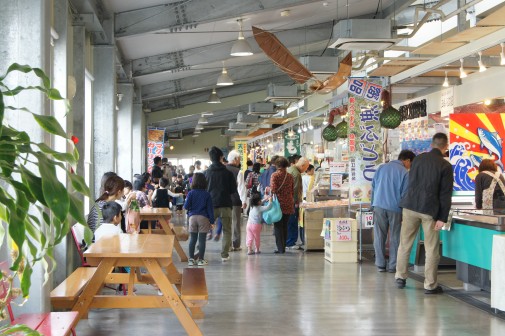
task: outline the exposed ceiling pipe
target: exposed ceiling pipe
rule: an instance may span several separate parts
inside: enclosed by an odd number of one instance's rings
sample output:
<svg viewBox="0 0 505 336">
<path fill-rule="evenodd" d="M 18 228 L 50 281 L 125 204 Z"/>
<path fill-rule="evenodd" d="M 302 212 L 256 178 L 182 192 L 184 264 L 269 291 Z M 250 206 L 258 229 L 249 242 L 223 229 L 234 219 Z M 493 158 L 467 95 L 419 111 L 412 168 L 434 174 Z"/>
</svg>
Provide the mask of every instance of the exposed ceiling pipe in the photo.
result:
<svg viewBox="0 0 505 336">
<path fill-rule="evenodd" d="M 426 9 L 421 7 L 416 7 L 415 11 L 414 20 L 414 27 L 413 31 L 409 34 L 405 35 L 398 35 L 398 37 L 403 38 L 410 38 L 414 36 L 418 31 L 428 20 L 431 16 L 433 14 L 429 12 L 423 16 L 423 18 L 418 23 L 418 18 L 420 10 L 421 11 L 426 11 Z M 430 9 L 432 11 L 451 1 L 452 0 L 443 0 Z"/>
</svg>

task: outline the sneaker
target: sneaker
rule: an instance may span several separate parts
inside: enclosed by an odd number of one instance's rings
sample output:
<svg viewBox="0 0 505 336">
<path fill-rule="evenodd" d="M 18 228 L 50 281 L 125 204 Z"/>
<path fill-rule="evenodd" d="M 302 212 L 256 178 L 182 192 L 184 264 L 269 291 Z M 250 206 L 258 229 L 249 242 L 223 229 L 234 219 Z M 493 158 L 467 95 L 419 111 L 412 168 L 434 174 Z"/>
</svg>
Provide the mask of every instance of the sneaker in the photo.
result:
<svg viewBox="0 0 505 336">
<path fill-rule="evenodd" d="M 255 254 L 261 254 L 261 251 L 257 250 L 256 252 L 255 250 Z"/>
<path fill-rule="evenodd" d="M 427 294 L 440 294 L 444 292 L 441 286 L 439 284 L 436 288 L 432 289 L 425 289 L 424 293 Z"/>
<path fill-rule="evenodd" d="M 386 272 L 386 268 L 384 267 L 377 267 L 378 272 Z"/>
<path fill-rule="evenodd" d="M 220 234 L 216 234 L 214 238 L 214 242 L 215 240 L 216 242 L 220 240 L 220 236 L 222 236 Z"/>
<path fill-rule="evenodd" d="M 246 254 L 249 255 L 253 255 L 256 253 L 254 251 L 250 251 Z"/>
<path fill-rule="evenodd" d="M 208 265 L 208 261 L 203 259 L 199 259 L 201 260 L 198 260 L 197 265 L 200 266 L 204 266 Z"/>
<path fill-rule="evenodd" d="M 388 269 L 388 273 L 396 273 L 396 269 Z"/>
<path fill-rule="evenodd" d="M 212 233 L 210 231 L 207 235 L 207 238 L 205 239 L 210 240 L 214 237 L 212 237 Z"/>
<path fill-rule="evenodd" d="M 234 252 L 235 250 L 235 248 L 234 247 L 230 247 L 229 250 L 229 252 Z"/>
<path fill-rule="evenodd" d="M 195 264 L 195 260 L 192 258 L 191 257 L 188 261 L 188 266 L 194 266 Z"/>
<path fill-rule="evenodd" d="M 224 262 L 229 261 L 230 260 L 230 256 L 226 256 L 228 257 L 223 257 L 220 259 Z"/>
<path fill-rule="evenodd" d="M 401 289 L 403 289 L 405 287 L 406 283 L 406 279 L 396 278 L 395 281 L 397 287 Z"/>
</svg>

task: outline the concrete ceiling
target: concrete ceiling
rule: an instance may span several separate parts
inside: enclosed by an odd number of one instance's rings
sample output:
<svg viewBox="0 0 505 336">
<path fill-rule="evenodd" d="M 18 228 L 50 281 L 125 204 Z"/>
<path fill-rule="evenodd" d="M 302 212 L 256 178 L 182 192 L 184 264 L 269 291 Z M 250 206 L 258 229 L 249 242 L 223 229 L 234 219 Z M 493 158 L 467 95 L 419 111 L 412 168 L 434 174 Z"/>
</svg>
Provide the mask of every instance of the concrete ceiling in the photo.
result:
<svg viewBox="0 0 505 336">
<path fill-rule="evenodd" d="M 134 82 L 148 116 L 148 123 L 174 130 L 192 131 L 201 112 L 212 108 L 214 116 L 209 117 L 210 125 L 222 125 L 224 120 L 233 121 L 233 114 L 244 110 L 246 104 L 270 83 L 290 85 L 294 82 L 276 67 L 264 54 L 254 40 L 251 29 L 253 25 L 274 33 L 283 44 L 287 46 L 294 55 L 339 56 L 339 50 L 327 48 L 332 36 L 332 28 L 338 20 L 349 18 L 398 18 L 402 24 L 412 23 L 414 15 L 413 6 L 423 6 L 425 2 L 409 0 L 180 0 L 70 0 L 74 12 L 82 14 L 75 19 L 84 21 L 93 33 L 92 40 L 95 44 L 113 43 L 117 46 L 118 70 L 118 82 Z M 215 84 L 222 68 L 223 61 L 235 85 L 216 89 L 224 104 L 205 104 Z M 254 52 L 254 56 L 234 57 L 229 54 L 233 43 L 237 40 L 239 28 L 236 19 L 242 19 L 244 36 Z M 428 87 L 417 84 L 397 91 L 398 93 L 405 94 Z M 458 0 L 452 0 L 454 6 Z"/>
</svg>

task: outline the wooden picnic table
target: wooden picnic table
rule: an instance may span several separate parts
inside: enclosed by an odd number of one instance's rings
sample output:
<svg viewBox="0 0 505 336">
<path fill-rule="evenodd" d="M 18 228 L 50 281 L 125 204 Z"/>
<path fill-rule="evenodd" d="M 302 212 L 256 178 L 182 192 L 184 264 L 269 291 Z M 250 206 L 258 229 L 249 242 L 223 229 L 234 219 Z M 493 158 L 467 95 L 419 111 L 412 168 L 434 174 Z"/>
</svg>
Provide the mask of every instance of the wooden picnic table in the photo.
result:
<svg viewBox="0 0 505 336">
<path fill-rule="evenodd" d="M 170 222 L 171 217 L 173 213 L 167 208 L 141 208 L 140 211 L 140 219 L 150 221 L 158 221 L 166 235 L 173 235 L 175 238 L 174 244 L 176 251 L 179 256 L 181 262 L 187 262 L 188 258 L 178 240 L 177 240 L 175 232 L 173 226 Z M 147 231 L 150 235 L 152 232 L 151 225 L 148 225 L 148 229 Z"/>
<path fill-rule="evenodd" d="M 180 292 L 181 280 L 181 275 L 174 266 L 172 260 L 172 254 L 175 236 L 171 235 L 137 234 L 123 234 L 118 236 L 103 238 L 91 245 L 84 254 L 89 264 L 98 267 L 80 294 L 72 310 L 77 311 L 79 319 L 86 317 L 90 308 L 171 308 L 186 331 L 190 335 L 203 335 L 174 287 L 174 284 Z M 128 283 L 128 295 L 100 295 L 99 291 L 106 282 L 111 283 Z M 158 286 L 163 295 L 133 295 L 133 287 L 134 283 L 150 283 Z M 111 273 L 114 267 L 130 267 L 130 273 Z M 140 267 L 147 268 L 148 274 L 140 273 Z M 162 268 L 167 268 L 167 275 L 163 272 Z"/>
</svg>

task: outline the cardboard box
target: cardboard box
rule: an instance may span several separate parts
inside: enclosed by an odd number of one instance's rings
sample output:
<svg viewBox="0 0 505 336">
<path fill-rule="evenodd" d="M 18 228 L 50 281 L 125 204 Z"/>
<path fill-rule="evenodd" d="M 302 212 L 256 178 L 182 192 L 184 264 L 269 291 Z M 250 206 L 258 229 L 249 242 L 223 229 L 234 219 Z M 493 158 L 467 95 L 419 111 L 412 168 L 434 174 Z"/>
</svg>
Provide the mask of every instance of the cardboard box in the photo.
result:
<svg viewBox="0 0 505 336">
<path fill-rule="evenodd" d="M 321 222 L 324 217 L 324 210 L 304 210 L 304 219 L 305 221 L 309 221 L 314 220 L 312 221 L 317 221 Z"/>
<path fill-rule="evenodd" d="M 305 238 L 305 250 L 324 250 L 324 240 L 322 237 L 312 238 L 307 238 L 307 235 Z"/>
<path fill-rule="evenodd" d="M 349 218 L 324 218 L 324 223 L 325 227 L 332 231 L 337 231 L 339 225 L 346 223 L 350 224 L 351 228 L 351 231 L 355 231 L 358 229 L 357 222 L 355 219 Z"/>
<path fill-rule="evenodd" d="M 325 251 L 332 252 L 357 252 L 358 250 L 357 242 L 356 241 L 352 242 L 336 242 L 325 240 L 324 241 L 324 245 Z"/>
<path fill-rule="evenodd" d="M 329 261 L 331 263 L 356 263 L 358 260 L 358 256 L 357 252 L 332 252 L 325 250 L 325 260 Z"/>
<path fill-rule="evenodd" d="M 306 230 L 309 229 L 318 229 L 320 233 L 323 226 L 323 219 L 319 219 L 317 220 L 304 220 L 304 227 Z"/>
</svg>

